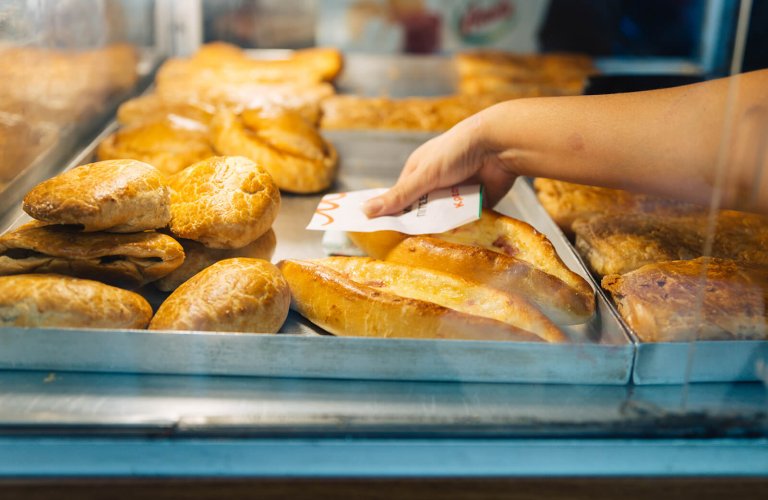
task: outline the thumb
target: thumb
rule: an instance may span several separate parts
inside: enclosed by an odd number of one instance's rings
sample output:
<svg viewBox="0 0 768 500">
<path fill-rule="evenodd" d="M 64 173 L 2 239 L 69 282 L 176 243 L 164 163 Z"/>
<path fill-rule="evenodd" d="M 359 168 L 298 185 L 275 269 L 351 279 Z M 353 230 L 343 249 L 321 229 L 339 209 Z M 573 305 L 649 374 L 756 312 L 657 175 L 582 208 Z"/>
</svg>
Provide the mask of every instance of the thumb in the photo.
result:
<svg viewBox="0 0 768 500">
<path fill-rule="evenodd" d="M 395 185 L 386 192 L 365 202 L 362 208 L 364 213 L 370 218 L 385 215 L 390 215 L 400 211 L 406 207 L 409 206 L 421 196 L 437 188 L 434 181 L 426 181 L 418 176 L 409 176 L 399 180 Z"/>
</svg>

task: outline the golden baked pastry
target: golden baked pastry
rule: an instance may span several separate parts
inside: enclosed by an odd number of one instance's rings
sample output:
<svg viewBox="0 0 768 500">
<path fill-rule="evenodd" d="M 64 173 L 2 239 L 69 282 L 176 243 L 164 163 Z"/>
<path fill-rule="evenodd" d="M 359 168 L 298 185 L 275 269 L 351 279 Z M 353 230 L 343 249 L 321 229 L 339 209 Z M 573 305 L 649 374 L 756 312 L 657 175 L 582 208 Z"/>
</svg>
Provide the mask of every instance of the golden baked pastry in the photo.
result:
<svg viewBox="0 0 768 500">
<path fill-rule="evenodd" d="M 221 110 L 214 119 L 212 125 L 212 134 L 214 146 L 221 154 L 245 156 L 263 167 L 272 177 L 281 190 L 298 193 L 313 193 L 321 191 L 329 187 L 335 178 L 338 160 L 337 152 L 331 144 L 323 139 L 316 128 L 296 112 L 279 108 L 268 108 L 264 109 L 248 109 L 237 115 L 227 110 Z"/>
<path fill-rule="evenodd" d="M 587 80 L 582 77 L 566 80 L 550 80 L 546 78 L 535 78 L 522 81 L 507 78 L 503 75 L 493 74 L 480 74 L 482 75 L 465 76 L 460 79 L 458 86 L 459 92 L 463 94 L 478 95 L 489 93 L 517 93 L 524 94 L 529 97 L 550 96 L 577 95 L 582 94 Z"/>
<path fill-rule="evenodd" d="M 168 179 L 172 191 L 170 231 L 178 237 L 197 241 L 211 248 L 241 248 L 256 240 L 269 230 L 277 215 L 280 204 L 280 193 L 270 174 L 248 158 L 233 156 L 217 156 L 194 164 Z"/>
<path fill-rule="evenodd" d="M 151 321 L 149 328 L 155 330 L 183 330 L 260 333 L 276 333 L 285 321 L 290 305 L 290 291 L 288 285 L 278 269 L 266 260 L 243 258 L 235 258 L 220 261 L 205 269 L 178 287 L 162 304 Z"/>
<path fill-rule="evenodd" d="M 394 99 L 378 97 L 364 97 L 352 95 L 338 95 L 322 100 L 322 110 L 321 127 L 328 130 L 343 129 L 362 129 L 411 130 L 438 132 L 449 129 L 457 123 L 480 111 L 497 103 L 510 99 L 539 96 L 541 91 L 532 87 L 520 88 L 511 92 L 487 93 L 480 95 L 452 95 L 437 97 L 413 97 L 401 99 Z"/>
<path fill-rule="evenodd" d="M 122 125 L 128 125 L 146 122 L 161 122 L 169 116 L 184 118 L 205 125 L 209 124 L 216 110 L 215 106 L 211 104 L 197 101 L 188 101 L 169 98 L 165 98 L 157 94 L 149 94 L 128 100 L 119 106 L 117 113 L 117 121 Z"/>
<path fill-rule="evenodd" d="M 543 178 L 536 178 L 533 183 L 539 201 L 555 222 L 566 234 L 573 235 L 572 225 L 575 220 L 581 218 L 588 218 L 594 215 L 605 213 L 634 212 L 679 215 L 690 213 L 704 213 L 706 208 L 676 200 L 668 199 L 649 195 L 632 193 L 627 191 L 578 184 Z"/>
<path fill-rule="evenodd" d="M 509 340 L 539 342 L 542 338 L 533 333 L 503 322 L 474 314 L 470 314 L 429 301 L 399 295 L 389 290 L 379 289 L 386 283 L 382 278 L 360 283 L 349 275 L 338 271 L 319 262 L 307 261 L 283 260 L 278 265 L 290 286 L 292 297 L 292 308 L 317 325 L 331 333 L 342 336 L 388 337 L 399 338 L 433 338 L 479 340 Z M 437 272 L 409 267 L 410 275 L 422 278 L 421 284 L 429 284 Z M 405 289 L 411 285 L 404 284 Z"/>
<path fill-rule="evenodd" d="M 527 223 L 485 209 L 479 220 L 444 233 L 430 235 L 397 238 L 397 233 L 386 233 L 382 236 L 375 233 L 349 233 L 351 240 L 370 255 L 381 257 L 388 261 L 450 272 L 501 290 L 514 290 L 535 303 L 555 322 L 561 324 L 584 323 L 594 314 L 594 292 L 587 282 L 563 263 L 549 240 Z"/>
<path fill-rule="evenodd" d="M 540 54 L 524 54 L 514 53 L 497 50 L 483 50 L 479 51 L 463 52 L 455 54 L 454 58 L 459 78 L 492 75 L 515 81 L 548 81 L 553 82 L 570 81 L 587 76 L 596 72 L 592 59 L 588 56 L 580 54 L 554 53 Z"/>
<path fill-rule="evenodd" d="M 170 190 L 165 184 L 159 171 L 150 165 L 134 160 L 109 160 L 80 166 L 49 179 L 34 187 L 25 197 L 23 203 L 23 210 L 37 220 L 57 224 L 78 225 L 84 232 L 104 231 L 120 233 L 136 232 L 165 227 L 170 220 Z"/>
<path fill-rule="evenodd" d="M 130 288 L 138 287 L 166 275 L 181 265 L 184 257 L 182 246 L 170 236 L 154 232 L 124 234 L 108 233 L 84 233 L 65 226 L 54 225 L 50 226 L 34 221 L 0 236 L 0 275 L 11 275 L 29 273 L 55 273 L 96 280 Z"/>
<path fill-rule="evenodd" d="M 215 155 L 210 140 L 207 126 L 189 119 L 169 116 L 158 121 L 139 123 L 122 128 L 108 137 L 98 145 L 97 155 L 100 160 L 129 158 L 149 163 L 165 174 L 172 175 L 192 164 Z"/>
<path fill-rule="evenodd" d="M 141 329 L 146 328 L 152 316 L 152 308 L 144 298 L 135 293 L 94 281 L 53 274 L 26 274 L 14 276 L 0 276 L 0 327 L 47 328 L 78 328 Z"/>
<path fill-rule="evenodd" d="M 648 264 L 666 261 L 692 259 L 704 255 L 709 229 L 708 214 L 670 215 L 658 215 L 631 213 L 598 215 L 587 219 L 579 219 L 572 225 L 576 235 L 576 246 L 594 272 L 601 275 L 626 273 Z M 724 211 L 718 214 L 711 245 L 710 256 L 735 260 L 749 264 L 768 265 L 768 218 L 757 215 L 730 211 Z"/>
<path fill-rule="evenodd" d="M 729 260 L 705 258 L 698 258 L 692 260 L 664 262 L 646 265 L 624 275 L 611 274 L 603 278 L 602 286 L 611 293 L 622 317 L 643 342 L 668 342 L 698 340 L 767 339 L 768 334 L 768 269 L 761 267 L 743 266 Z"/>
<path fill-rule="evenodd" d="M 461 312 L 496 320 L 535 334 L 549 342 L 564 342 L 566 339 L 562 331 L 524 297 L 510 291 L 503 291 L 480 284 L 471 282 L 454 275 L 437 271 L 366 258 L 352 257 L 332 257 L 311 261 L 317 264 L 331 268 L 355 282 L 372 288 L 381 292 L 385 292 L 408 298 L 435 303 L 441 306 Z"/>
<path fill-rule="evenodd" d="M 183 264 L 169 274 L 153 283 L 159 290 L 168 292 L 172 291 L 193 276 L 216 262 L 226 259 L 241 257 L 261 259 L 269 261 L 273 255 L 276 245 L 276 238 L 274 230 L 270 229 L 253 242 L 241 248 L 235 249 L 212 249 L 192 240 L 180 239 L 179 241 L 184 249 L 185 257 Z"/>
</svg>

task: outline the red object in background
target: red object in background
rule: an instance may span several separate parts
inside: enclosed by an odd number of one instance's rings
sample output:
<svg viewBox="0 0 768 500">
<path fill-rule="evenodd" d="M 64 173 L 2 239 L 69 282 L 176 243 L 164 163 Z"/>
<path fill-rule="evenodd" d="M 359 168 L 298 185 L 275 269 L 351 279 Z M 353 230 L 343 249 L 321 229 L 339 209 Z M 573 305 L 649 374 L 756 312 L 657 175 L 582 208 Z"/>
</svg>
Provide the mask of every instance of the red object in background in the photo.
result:
<svg viewBox="0 0 768 500">
<path fill-rule="evenodd" d="M 404 28 L 405 40 L 404 50 L 408 53 L 419 53 L 424 54 L 436 52 L 440 50 L 440 38 L 441 18 L 439 15 L 427 12 L 416 12 L 397 18 Z"/>
</svg>

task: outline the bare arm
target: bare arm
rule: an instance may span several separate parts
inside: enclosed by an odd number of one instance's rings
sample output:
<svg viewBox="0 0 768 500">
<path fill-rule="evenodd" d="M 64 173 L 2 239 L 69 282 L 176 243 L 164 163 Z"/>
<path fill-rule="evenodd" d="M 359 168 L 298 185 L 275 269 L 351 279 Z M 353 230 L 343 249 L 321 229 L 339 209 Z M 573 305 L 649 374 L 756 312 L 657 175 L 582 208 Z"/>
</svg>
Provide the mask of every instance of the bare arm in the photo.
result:
<svg viewBox="0 0 768 500">
<path fill-rule="evenodd" d="M 505 102 L 482 111 L 417 149 L 408 160 L 396 185 L 388 192 L 368 204 L 365 210 L 372 216 L 395 212 L 428 191 L 468 180 L 483 182 L 490 205 L 494 205 L 508 190 L 518 175 L 540 176 L 587 184 L 645 192 L 707 204 L 719 193 L 724 207 L 768 212 L 768 69 L 704 83 L 662 90 L 610 95 L 523 99 Z"/>
</svg>

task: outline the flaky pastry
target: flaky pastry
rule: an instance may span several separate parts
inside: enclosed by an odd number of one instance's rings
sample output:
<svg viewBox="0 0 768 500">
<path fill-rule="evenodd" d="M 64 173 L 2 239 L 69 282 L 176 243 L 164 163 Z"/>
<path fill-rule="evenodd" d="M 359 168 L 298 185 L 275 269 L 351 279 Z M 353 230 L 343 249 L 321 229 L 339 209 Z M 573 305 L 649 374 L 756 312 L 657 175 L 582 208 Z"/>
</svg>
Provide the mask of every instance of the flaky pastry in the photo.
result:
<svg viewBox="0 0 768 500">
<path fill-rule="evenodd" d="M 146 328 L 152 316 L 152 309 L 148 302 L 138 294 L 95 281 L 75 278 L 53 274 L 26 274 L 14 276 L 0 276 L 0 327 L 14 327 L 35 328 L 39 327 L 70 328 L 100 328 L 119 329 L 130 328 L 141 329 Z"/>
<path fill-rule="evenodd" d="M 176 289 L 162 304 L 151 321 L 149 328 L 155 330 L 186 330 L 255 333 L 276 333 L 285 321 L 290 306 L 290 291 L 288 285 L 278 269 L 266 260 L 243 258 L 235 258 L 220 261 L 198 273 Z"/>
<path fill-rule="evenodd" d="M 218 156 L 193 164 L 167 180 L 172 190 L 170 231 L 174 236 L 197 241 L 211 248 L 240 248 L 253 242 L 269 230 L 277 215 L 280 204 L 279 189 L 268 172 L 248 158 L 233 156 Z"/>
<path fill-rule="evenodd" d="M 54 224 L 78 225 L 86 232 L 103 231 L 121 233 L 136 232 L 165 227 L 170 220 L 170 191 L 163 181 L 161 173 L 151 165 L 135 160 L 109 160 L 79 166 L 45 181 L 33 188 L 24 198 L 22 209 L 35 219 Z"/>
</svg>

